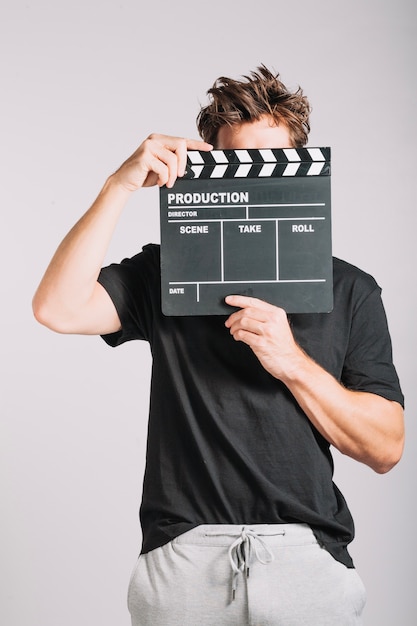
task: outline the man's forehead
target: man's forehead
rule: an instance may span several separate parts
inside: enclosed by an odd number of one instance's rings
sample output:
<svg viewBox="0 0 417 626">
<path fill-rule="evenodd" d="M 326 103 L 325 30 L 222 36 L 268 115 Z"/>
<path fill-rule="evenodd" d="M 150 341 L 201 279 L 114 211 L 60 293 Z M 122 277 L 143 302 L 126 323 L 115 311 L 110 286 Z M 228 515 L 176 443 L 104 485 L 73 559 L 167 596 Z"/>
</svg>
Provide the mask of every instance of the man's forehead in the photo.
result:
<svg viewBox="0 0 417 626">
<path fill-rule="evenodd" d="M 216 148 L 221 149 L 241 149 L 254 148 L 258 149 L 277 148 L 289 148 L 293 146 L 288 128 L 285 124 L 277 124 L 273 118 L 269 116 L 264 116 L 258 120 L 247 122 L 238 123 L 231 126 L 227 125 L 222 126 L 217 133 L 216 144 Z"/>
</svg>

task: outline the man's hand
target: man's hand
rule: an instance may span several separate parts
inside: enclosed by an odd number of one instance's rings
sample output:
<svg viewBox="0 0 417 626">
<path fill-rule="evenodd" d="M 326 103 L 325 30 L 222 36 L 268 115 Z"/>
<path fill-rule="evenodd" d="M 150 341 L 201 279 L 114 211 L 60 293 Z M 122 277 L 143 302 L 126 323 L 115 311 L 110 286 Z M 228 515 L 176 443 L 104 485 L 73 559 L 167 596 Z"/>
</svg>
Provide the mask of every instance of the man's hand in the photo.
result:
<svg viewBox="0 0 417 626">
<path fill-rule="evenodd" d="M 134 191 L 141 187 L 147 187 L 156 185 L 172 187 L 176 179 L 184 175 L 186 166 L 187 150 L 210 151 L 214 146 L 203 141 L 168 136 L 157 134 L 151 134 L 127 160 L 120 167 L 113 176 L 113 180 L 128 191 Z"/>
<path fill-rule="evenodd" d="M 250 297 L 233 295 L 226 298 L 226 303 L 234 307 L 239 307 L 240 310 L 230 315 L 225 324 L 235 340 L 243 342 L 250 346 L 264 368 L 275 377 L 285 381 L 300 361 L 305 355 L 294 339 L 286 314 L 283 309 L 258 299 Z"/>
</svg>

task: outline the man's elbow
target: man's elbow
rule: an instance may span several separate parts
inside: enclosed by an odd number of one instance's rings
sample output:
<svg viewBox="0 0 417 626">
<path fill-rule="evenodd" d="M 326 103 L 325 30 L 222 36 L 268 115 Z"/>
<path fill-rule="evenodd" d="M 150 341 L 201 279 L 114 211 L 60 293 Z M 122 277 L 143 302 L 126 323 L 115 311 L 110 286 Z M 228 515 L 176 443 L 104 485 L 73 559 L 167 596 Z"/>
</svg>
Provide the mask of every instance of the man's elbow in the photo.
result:
<svg viewBox="0 0 417 626">
<path fill-rule="evenodd" d="M 374 471 L 380 474 L 384 474 L 388 472 L 396 466 L 401 459 L 403 453 L 404 447 L 404 433 L 394 441 L 389 444 L 386 448 L 383 455 L 380 456 L 371 466 Z"/>
<path fill-rule="evenodd" d="M 51 330 L 58 333 L 70 333 L 71 331 L 60 315 L 44 301 L 35 294 L 35 295 L 32 301 L 32 308 L 33 314 L 37 322 Z"/>
<path fill-rule="evenodd" d="M 389 421 L 391 424 L 390 432 L 386 434 L 385 440 L 381 443 L 380 452 L 374 459 L 374 463 L 369 464 L 377 473 L 382 474 L 389 472 L 400 460 L 402 456 L 404 448 L 405 437 L 404 414 L 404 410 L 400 403 L 394 401 L 390 401 L 389 408 Z"/>
</svg>

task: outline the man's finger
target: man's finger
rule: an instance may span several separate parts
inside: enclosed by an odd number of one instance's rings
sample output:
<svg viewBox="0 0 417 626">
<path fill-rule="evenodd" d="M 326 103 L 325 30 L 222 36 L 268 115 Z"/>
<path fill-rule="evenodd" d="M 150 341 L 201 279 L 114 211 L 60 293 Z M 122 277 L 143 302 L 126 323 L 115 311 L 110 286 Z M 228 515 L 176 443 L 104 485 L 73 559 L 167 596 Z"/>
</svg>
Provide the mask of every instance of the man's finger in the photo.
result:
<svg viewBox="0 0 417 626">
<path fill-rule="evenodd" d="M 245 308 L 252 307 L 261 309 L 265 310 L 269 310 L 272 308 L 278 308 L 273 305 L 264 301 L 250 296 L 234 295 L 230 295 L 225 298 L 226 304 L 239 308 Z"/>
<path fill-rule="evenodd" d="M 190 150 L 194 150 L 209 151 L 213 149 L 213 145 L 201 140 L 189 139 L 186 140 L 187 144 L 187 149 Z"/>
</svg>

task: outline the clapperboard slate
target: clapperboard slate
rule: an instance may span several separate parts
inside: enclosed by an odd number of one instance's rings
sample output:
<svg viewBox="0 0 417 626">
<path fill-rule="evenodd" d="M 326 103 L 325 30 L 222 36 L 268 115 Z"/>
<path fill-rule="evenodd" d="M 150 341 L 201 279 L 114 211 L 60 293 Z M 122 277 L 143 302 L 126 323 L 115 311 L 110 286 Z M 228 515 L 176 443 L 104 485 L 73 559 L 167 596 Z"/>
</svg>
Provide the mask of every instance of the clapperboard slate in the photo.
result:
<svg viewBox="0 0 417 626">
<path fill-rule="evenodd" d="M 224 298 L 231 294 L 250 295 L 280 306 L 290 313 L 329 312 L 333 307 L 332 257 L 331 246 L 330 147 L 318 148 L 192 151 L 188 152 L 186 173 L 171 189 L 164 187 L 160 189 L 161 235 L 161 287 L 163 313 L 169 316 L 227 314 L 232 309 L 224 303 Z"/>
</svg>

